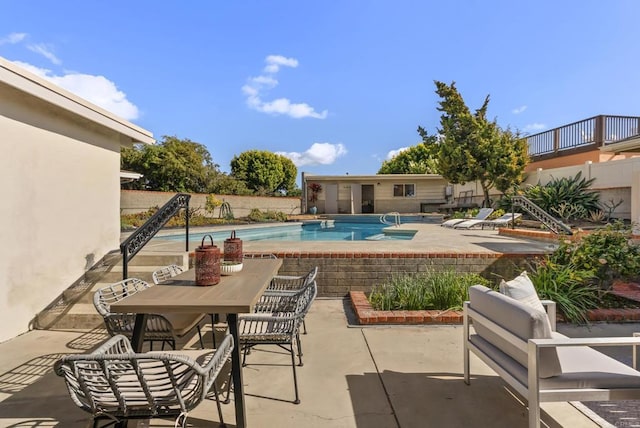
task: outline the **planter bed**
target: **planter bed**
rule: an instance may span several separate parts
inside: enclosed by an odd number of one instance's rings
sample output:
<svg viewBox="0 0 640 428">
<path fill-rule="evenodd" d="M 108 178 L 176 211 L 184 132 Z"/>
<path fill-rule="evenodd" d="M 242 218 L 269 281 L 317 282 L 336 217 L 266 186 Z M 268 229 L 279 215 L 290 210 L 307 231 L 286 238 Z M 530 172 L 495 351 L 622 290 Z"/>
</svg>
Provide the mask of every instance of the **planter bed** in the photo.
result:
<svg viewBox="0 0 640 428">
<path fill-rule="evenodd" d="M 352 291 L 348 294 L 359 324 L 364 325 L 397 325 L 401 324 L 416 325 L 462 324 L 462 311 L 446 310 L 393 311 L 377 311 L 373 309 L 365 293 L 361 291 Z M 587 315 L 590 321 L 597 322 L 640 322 L 640 308 L 609 308 L 589 310 Z M 640 285 L 635 283 L 616 283 L 613 287 L 612 293 L 633 301 L 640 302 Z"/>
</svg>

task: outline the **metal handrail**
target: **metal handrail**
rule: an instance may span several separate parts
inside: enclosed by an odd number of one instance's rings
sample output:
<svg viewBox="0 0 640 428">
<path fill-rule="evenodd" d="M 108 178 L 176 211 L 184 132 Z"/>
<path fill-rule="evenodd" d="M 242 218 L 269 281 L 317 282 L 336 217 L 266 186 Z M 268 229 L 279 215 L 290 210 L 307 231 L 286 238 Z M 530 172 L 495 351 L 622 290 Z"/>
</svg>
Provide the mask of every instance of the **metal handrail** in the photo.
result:
<svg viewBox="0 0 640 428">
<path fill-rule="evenodd" d="M 123 256 L 123 280 L 128 279 L 128 263 L 156 234 L 180 209 L 184 208 L 188 211 L 185 217 L 186 241 L 186 251 L 189 252 L 189 217 L 188 212 L 189 206 L 189 202 L 191 195 L 183 193 L 178 193 L 172 197 L 169 201 L 148 219 L 142 226 L 137 229 L 126 239 L 120 245 L 120 250 Z"/>
<path fill-rule="evenodd" d="M 529 199 L 523 196 L 512 196 L 511 201 L 513 207 L 520 207 L 526 211 L 541 222 L 548 228 L 556 234 L 558 234 L 562 232 L 571 236 L 572 234 L 571 228 L 548 213 Z"/>
<path fill-rule="evenodd" d="M 398 226 L 400 226 L 401 222 L 400 217 L 400 213 L 398 212 L 390 212 L 384 214 L 380 216 L 380 222 L 387 225 Z M 386 217 L 388 216 L 392 216 L 394 217 L 394 221 L 392 222 L 388 221 Z"/>
</svg>

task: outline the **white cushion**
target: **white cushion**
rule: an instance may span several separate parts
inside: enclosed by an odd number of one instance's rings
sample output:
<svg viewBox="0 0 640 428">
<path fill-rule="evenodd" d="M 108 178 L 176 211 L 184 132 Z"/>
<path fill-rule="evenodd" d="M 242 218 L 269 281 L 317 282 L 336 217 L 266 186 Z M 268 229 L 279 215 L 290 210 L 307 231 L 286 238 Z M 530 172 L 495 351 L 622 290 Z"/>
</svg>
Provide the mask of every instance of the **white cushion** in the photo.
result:
<svg viewBox="0 0 640 428">
<path fill-rule="evenodd" d="M 526 271 L 524 271 L 517 277 L 510 281 L 506 281 L 502 280 L 500 284 L 500 292 L 533 308 L 546 313 L 545 309 L 540 300 L 533 284 L 529 278 Z"/>
</svg>

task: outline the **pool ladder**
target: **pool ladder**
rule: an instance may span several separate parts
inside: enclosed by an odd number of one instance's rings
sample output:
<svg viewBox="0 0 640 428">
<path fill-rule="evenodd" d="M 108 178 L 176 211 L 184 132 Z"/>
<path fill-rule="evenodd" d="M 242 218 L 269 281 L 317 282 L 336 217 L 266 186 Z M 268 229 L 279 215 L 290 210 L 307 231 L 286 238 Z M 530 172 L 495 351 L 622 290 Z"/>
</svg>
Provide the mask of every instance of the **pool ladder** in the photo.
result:
<svg viewBox="0 0 640 428">
<path fill-rule="evenodd" d="M 400 216 L 399 212 L 390 212 L 380 216 L 380 222 L 387 225 L 392 226 L 400 226 L 401 223 Z M 391 221 L 386 217 L 391 216 L 393 220 Z"/>
</svg>

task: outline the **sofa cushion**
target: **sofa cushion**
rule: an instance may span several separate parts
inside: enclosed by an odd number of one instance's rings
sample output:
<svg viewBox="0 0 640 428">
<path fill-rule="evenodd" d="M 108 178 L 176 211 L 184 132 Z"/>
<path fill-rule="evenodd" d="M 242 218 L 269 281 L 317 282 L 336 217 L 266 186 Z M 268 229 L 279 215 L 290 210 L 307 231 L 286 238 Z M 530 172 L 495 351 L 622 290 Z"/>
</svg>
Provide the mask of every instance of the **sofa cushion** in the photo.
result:
<svg viewBox="0 0 640 428">
<path fill-rule="evenodd" d="M 523 341 L 518 344 L 511 344 L 489 326 L 484 325 L 481 320 L 473 319 L 473 326 L 476 333 L 483 339 L 515 360 L 523 366 L 527 368 L 528 360 L 526 346 L 529 339 L 540 338 L 553 338 L 546 313 L 533 308 L 507 296 L 480 285 L 476 285 L 469 288 L 470 302 L 470 307 Z M 540 352 L 540 377 L 545 378 L 559 375 L 562 371 L 558 356 L 555 348 L 542 348 Z"/>
<path fill-rule="evenodd" d="M 508 281 L 501 280 L 500 287 L 500 292 L 525 304 L 541 311 L 545 312 L 545 309 L 540 300 L 533 284 L 528 276 L 526 271 L 523 271 L 520 275 L 512 280 Z"/>
</svg>

